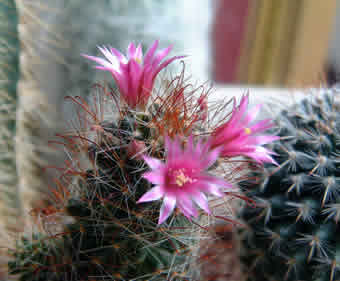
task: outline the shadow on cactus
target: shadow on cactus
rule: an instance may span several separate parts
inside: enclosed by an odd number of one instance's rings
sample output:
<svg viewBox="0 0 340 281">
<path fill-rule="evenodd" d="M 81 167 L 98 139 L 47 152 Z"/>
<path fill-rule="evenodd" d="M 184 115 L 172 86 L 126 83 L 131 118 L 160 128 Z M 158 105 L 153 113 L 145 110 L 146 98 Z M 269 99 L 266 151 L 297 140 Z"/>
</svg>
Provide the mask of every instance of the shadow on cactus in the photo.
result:
<svg viewBox="0 0 340 281">
<path fill-rule="evenodd" d="M 250 228 L 245 233 L 243 241 L 243 256 L 249 276 L 249 280 L 281 280 L 330 281 L 339 280 L 340 276 L 339 217 L 340 212 L 339 203 L 340 182 L 339 173 L 339 89 L 320 89 L 293 107 L 282 112 L 277 120 L 281 141 L 274 144 L 270 147 L 278 154 L 274 158 L 280 166 L 266 165 L 264 170 L 253 174 L 256 182 L 245 182 L 246 195 L 256 202 L 256 208 L 245 207 L 240 215 Z"/>
<path fill-rule="evenodd" d="M 93 102 L 89 104 L 79 97 L 69 97 L 76 107 L 78 120 L 69 124 L 76 129 L 59 136 L 59 140 L 51 143 L 62 145 L 69 156 L 64 167 L 55 167 L 61 174 L 51 192 L 53 196 L 46 206 L 31 211 L 41 229 L 30 237 L 21 237 L 15 249 L 10 252 L 13 258 L 8 264 L 10 273 L 22 280 L 191 280 L 195 266 L 195 248 L 214 217 L 222 218 L 215 213 L 217 204 L 222 203 L 209 198 L 222 198 L 235 195 L 231 192 L 232 184 L 237 181 L 247 163 L 230 158 L 242 155 L 252 156 L 257 162 L 272 161 L 269 150 L 259 149 L 261 144 L 253 133 L 262 131 L 272 126 L 267 122 L 248 127 L 255 117 L 256 112 L 245 113 L 248 97 L 244 97 L 239 107 L 233 106 L 232 112 L 226 110 L 232 102 L 218 102 L 208 106 L 207 97 L 209 92 L 202 87 L 195 88 L 184 77 L 184 72 L 169 81 L 164 78 L 157 92 L 153 86 L 157 73 L 180 56 L 161 62 L 169 52 L 170 47 L 156 52 L 157 40 L 143 57 L 141 47 L 130 44 L 127 57 L 112 48 L 101 48 L 108 62 L 101 58 L 86 56 L 102 65 L 97 67 L 111 72 L 117 84 L 117 89 L 99 85 L 94 86 Z M 249 149 L 242 151 L 234 149 L 235 143 L 247 143 Z"/>
</svg>

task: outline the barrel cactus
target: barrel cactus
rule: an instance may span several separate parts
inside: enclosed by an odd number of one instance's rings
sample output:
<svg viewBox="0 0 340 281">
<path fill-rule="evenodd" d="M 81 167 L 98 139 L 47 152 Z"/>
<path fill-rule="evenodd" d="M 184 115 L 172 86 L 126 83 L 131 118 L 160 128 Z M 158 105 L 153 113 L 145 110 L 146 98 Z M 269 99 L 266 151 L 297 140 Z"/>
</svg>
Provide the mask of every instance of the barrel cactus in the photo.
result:
<svg viewBox="0 0 340 281">
<path fill-rule="evenodd" d="M 246 195 L 254 202 L 253 206 L 246 205 L 242 210 L 241 217 L 247 225 L 242 237 L 242 258 L 250 280 L 278 280 L 331 281 L 340 279 L 340 242 L 339 238 L 340 200 L 339 194 L 340 190 L 339 133 L 340 107 L 339 88 L 312 90 L 312 94 L 287 110 L 283 110 L 276 122 L 280 141 L 272 144 L 271 148 L 276 154 L 274 158 L 278 165 L 266 164 L 263 169 L 253 167 L 252 179 L 242 183 Z"/>
</svg>

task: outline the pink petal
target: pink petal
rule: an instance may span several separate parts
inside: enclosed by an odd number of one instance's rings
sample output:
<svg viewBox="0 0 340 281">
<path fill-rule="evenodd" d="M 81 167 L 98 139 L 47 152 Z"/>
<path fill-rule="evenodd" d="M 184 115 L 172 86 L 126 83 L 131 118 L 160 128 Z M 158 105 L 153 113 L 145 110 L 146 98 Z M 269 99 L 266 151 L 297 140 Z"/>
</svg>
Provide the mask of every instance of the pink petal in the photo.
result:
<svg viewBox="0 0 340 281">
<path fill-rule="evenodd" d="M 159 42 L 160 41 L 156 40 L 155 41 L 148 50 L 146 54 L 145 53 L 144 61 L 144 65 L 151 64 L 152 62 L 152 60 L 154 56 L 154 54 L 158 46 Z"/>
<path fill-rule="evenodd" d="M 262 104 L 259 104 L 257 105 L 252 109 L 248 111 L 248 113 L 242 121 L 243 123 L 244 121 L 245 126 L 251 122 L 255 120 L 258 114 L 259 113 L 262 106 Z"/>
<path fill-rule="evenodd" d="M 131 92 L 129 94 L 131 98 L 134 102 L 134 104 L 137 104 L 139 102 L 139 98 L 141 82 L 141 78 L 143 73 L 140 65 L 134 60 L 130 60 L 128 64 L 129 70 L 129 78 L 131 88 Z"/>
<path fill-rule="evenodd" d="M 266 119 L 258 122 L 252 126 L 250 127 L 251 133 L 251 134 L 255 134 L 259 132 L 264 131 L 273 127 L 274 125 L 271 119 Z"/>
<path fill-rule="evenodd" d="M 172 161 L 176 161 L 179 155 L 180 156 L 182 154 L 182 150 L 180 146 L 178 138 L 176 138 L 172 141 L 167 135 L 165 138 L 165 147 L 166 147 L 168 163 L 171 163 Z"/>
<path fill-rule="evenodd" d="M 217 149 L 213 149 L 213 150 L 202 155 L 204 157 L 205 154 L 206 156 L 202 162 L 202 167 L 203 165 L 205 169 L 207 169 L 213 165 L 217 160 L 220 154 L 221 150 L 221 148 L 215 148 Z"/>
<path fill-rule="evenodd" d="M 188 137 L 187 146 L 187 151 L 191 154 L 195 153 L 194 152 L 194 146 L 193 135 L 191 135 Z"/>
<path fill-rule="evenodd" d="M 164 180 L 164 178 L 162 174 L 158 171 L 156 172 L 147 172 L 143 174 L 143 178 L 147 179 L 150 182 L 154 184 L 162 184 Z"/>
<path fill-rule="evenodd" d="M 185 216 L 190 220 L 191 218 L 191 216 L 196 218 L 198 216 L 198 212 L 196 208 L 194 207 L 192 203 L 191 202 L 191 207 L 190 207 L 184 203 L 180 201 L 177 204 L 178 207 Z"/>
<path fill-rule="evenodd" d="M 209 181 L 209 183 L 222 188 L 232 188 L 233 186 L 232 184 L 224 180 L 224 179 L 213 176 L 207 175 L 208 176 L 204 176 L 205 180 Z"/>
<path fill-rule="evenodd" d="M 180 202 L 177 202 L 177 206 L 184 215 L 186 217 L 190 220 L 191 219 L 191 215 L 190 212 L 187 211 L 185 207 L 184 208 Z"/>
<path fill-rule="evenodd" d="M 240 113 L 240 115 L 242 115 L 246 112 L 249 101 L 249 95 L 244 95 L 241 99 L 240 104 L 238 108 L 238 110 Z"/>
<path fill-rule="evenodd" d="M 135 57 L 137 59 L 141 61 L 142 61 L 143 57 L 143 54 L 141 44 L 139 44 L 136 50 Z"/>
<path fill-rule="evenodd" d="M 166 67 L 172 62 L 175 60 L 184 58 L 187 56 L 176 56 L 174 57 L 173 57 L 167 60 L 160 64 L 153 74 L 153 77 L 155 77 L 162 69 Z"/>
<path fill-rule="evenodd" d="M 151 169 L 156 170 L 154 169 L 158 169 L 162 166 L 162 162 L 158 159 L 154 158 L 144 155 L 143 156 L 144 161 L 148 164 L 148 165 Z"/>
<path fill-rule="evenodd" d="M 191 216 L 196 217 L 198 216 L 198 212 L 196 208 L 194 206 L 192 202 L 185 193 L 182 193 L 178 195 L 178 200 L 177 202 L 178 206 L 186 217 L 190 217 Z"/>
<path fill-rule="evenodd" d="M 163 59 L 164 58 L 168 55 L 172 48 L 172 46 L 170 46 L 168 47 L 157 52 L 157 53 L 153 61 L 152 62 L 152 67 L 157 67 L 158 65 Z"/>
<path fill-rule="evenodd" d="M 193 154 L 195 154 L 201 156 L 203 155 L 204 145 L 202 140 L 199 140 L 196 145 L 195 150 L 194 148 Z"/>
<path fill-rule="evenodd" d="M 144 65 L 143 72 L 142 85 L 143 89 L 150 91 L 153 87 L 154 80 L 152 74 L 152 69 L 150 67 L 146 66 L 146 68 Z"/>
<path fill-rule="evenodd" d="M 127 77 L 121 74 L 117 75 L 117 72 L 115 75 L 112 71 L 112 75 L 117 84 L 118 87 L 120 91 L 120 93 L 124 98 L 126 101 L 127 102 L 129 90 L 129 86 Z"/>
<path fill-rule="evenodd" d="M 103 66 L 109 68 L 107 69 L 112 69 L 114 68 L 111 63 L 102 58 L 97 57 L 93 56 L 85 55 L 87 54 L 82 54 L 82 56 L 87 58 L 88 59 L 92 60 Z"/>
<path fill-rule="evenodd" d="M 145 202 L 154 201 L 160 199 L 164 194 L 161 187 L 160 186 L 156 186 L 142 196 L 137 202 L 137 203 L 141 203 Z"/>
<path fill-rule="evenodd" d="M 112 53 L 117 57 L 121 64 L 122 63 L 127 63 L 127 58 L 116 49 L 112 47 L 110 49 L 111 53 Z"/>
<path fill-rule="evenodd" d="M 131 42 L 128 46 L 127 50 L 128 58 L 131 59 L 135 59 L 136 48 L 133 42 Z"/>
<path fill-rule="evenodd" d="M 253 144 L 260 145 L 269 143 L 280 139 L 280 137 L 279 136 L 265 135 L 263 136 L 257 136 L 253 138 L 250 138 L 248 142 L 249 144 Z"/>
<path fill-rule="evenodd" d="M 211 211 L 210 211 L 207 198 L 203 193 L 199 192 L 196 192 L 192 194 L 194 200 L 200 208 L 202 208 L 206 213 L 211 214 Z"/>
<path fill-rule="evenodd" d="M 271 163 L 275 165 L 279 165 L 278 164 L 270 155 L 277 155 L 277 154 L 263 147 L 259 146 L 260 147 L 256 147 L 256 149 L 252 152 L 243 154 L 245 155 L 252 158 L 261 164 L 267 162 Z"/>
<path fill-rule="evenodd" d="M 108 71 L 112 71 L 112 67 L 97 66 L 93 67 L 96 69 Z"/>
<path fill-rule="evenodd" d="M 203 191 L 209 193 L 218 197 L 222 197 L 223 195 L 224 194 L 220 191 L 219 187 L 218 187 L 214 185 L 206 184 L 208 185 L 203 185 L 205 186 L 200 189 Z"/>
<path fill-rule="evenodd" d="M 160 214 L 158 224 L 160 224 L 162 223 L 170 216 L 174 209 L 176 204 L 176 197 L 175 197 L 168 194 L 164 197 L 163 203 L 160 210 Z"/>
<path fill-rule="evenodd" d="M 205 182 L 205 184 L 202 184 L 199 189 L 217 196 L 221 196 L 223 195 L 219 189 L 222 188 L 231 188 L 232 186 L 233 185 L 229 183 L 222 179 L 213 176 L 207 175 L 203 175 L 205 176 L 199 176 L 198 181 Z"/>
<path fill-rule="evenodd" d="M 105 47 L 99 47 L 98 45 L 98 48 L 102 53 L 105 57 L 112 65 L 116 65 L 117 68 L 119 63 L 119 62 L 115 56 Z"/>
</svg>

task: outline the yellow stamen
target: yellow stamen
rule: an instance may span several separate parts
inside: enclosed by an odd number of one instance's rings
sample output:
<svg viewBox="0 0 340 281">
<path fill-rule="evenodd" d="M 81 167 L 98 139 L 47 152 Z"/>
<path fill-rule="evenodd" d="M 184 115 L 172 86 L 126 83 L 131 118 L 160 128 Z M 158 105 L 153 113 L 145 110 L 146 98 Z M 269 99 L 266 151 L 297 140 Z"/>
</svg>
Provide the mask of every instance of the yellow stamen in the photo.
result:
<svg viewBox="0 0 340 281">
<path fill-rule="evenodd" d="M 143 61 L 139 58 L 135 58 L 135 61 L 139 64 L 143 63 L 141 62 Z"/>
<path fill-rule="evenodd" d="M 251 134 L 252 132 L 250 128 L 245 128 L 245 133 L 247 134 Z"/>
<path fill-rule="evenodd" d="M 185 183 L 189 182 L 190 184 L 192 181 L 192 179 L 184 174 L 183 170 L 182 169 L 178 171 L 177 170 L 175 181 L 178 186 L 182 187 Z"/>
</svg>

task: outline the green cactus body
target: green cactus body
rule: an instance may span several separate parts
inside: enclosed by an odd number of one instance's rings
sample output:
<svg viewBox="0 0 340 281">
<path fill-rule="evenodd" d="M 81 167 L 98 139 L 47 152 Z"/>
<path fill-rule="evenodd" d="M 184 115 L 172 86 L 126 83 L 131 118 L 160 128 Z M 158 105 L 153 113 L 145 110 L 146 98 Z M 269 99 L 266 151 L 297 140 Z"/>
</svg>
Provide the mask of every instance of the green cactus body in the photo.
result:
<svg viewBox="0 0 340 281">
<path fill-rule="evenodd" d="M 35 280 L 43 281 L 98 280 L 187 280 L 189 272 L 187 258 L 190 251 L 192 223 L 183 216 L 175 213 L 168 220 L 171 227 L 163 227 L 157 224 L 160 206 L 160 201 L 138 204 L 137 200 L 151 188 L 151 184 L 141 176 L 148 169 L 143 159 L 130 154 L 128 147 L 134 140 L 145 144 L 153 155 L 164 155 L 161 143 L 151 147 L 150 143 L 156 138 L 150 124 L 152 117 L 144 113 L 126 112 L 114 122 L 103 121 L 96 125 L 99 129 L 93 139 L 81 150 L 86 152 L 91 167 L 80 171 L 69 168 L 63 175 L 69 184 L 63 186 L 64 193 L 59 189 L 56 193 L 63 199 L 54 204 L 53 208 L 42 210 L 39 215 L 42 220 L 51 221 L 53 216 L 62 218 L 57 221 L 57 230 L 49 231 L 47 227 L 43 227 L 45 234 L 34 234 L 31 238 L 24 237 L 17 244 L 17 248 L 11 252 L 13 259 L 8 263 L 10 274 L 19 276 L 18 280 L 24 281 Z M 84 137 L 73 135 L 63 138 L 69 141 L 69 149 L 75 151 L 76 138 L 79 146 Z M 77 166 L 76 160 L 72 157 L 73 165 Z M 74 178 L 78 173 L 79 177 Z"/>
<path fill-rule="evenodd" d="M 311 98 L 307 98 L 288 110 L 284 110 L 277 121 L 281 141 L 273 144 L 271 148 L 278 155 L 274 157 L 279 166 L 265 165 L 264 170 L 254 170 L 255 181 L 247 181 L 243 186 L 248 197 L 254 201 L 255 206 L 245 206 L 241 213 L 241 218 L 248 224 L 248 229 L 244 232 L 242 257 L 248 271 L 249 280 L 331 281 L 340 279 L 340 244 L 339 235 L 340 203 L 339 199 L 340 185 L 339 141 L 340 103 L 338 91 L 334 89 L 322 90 Z"/>
</svg>

